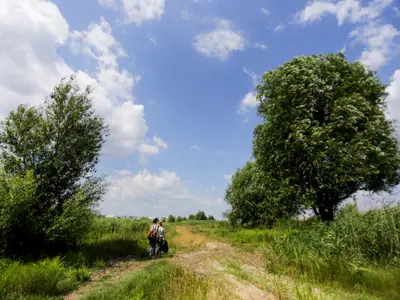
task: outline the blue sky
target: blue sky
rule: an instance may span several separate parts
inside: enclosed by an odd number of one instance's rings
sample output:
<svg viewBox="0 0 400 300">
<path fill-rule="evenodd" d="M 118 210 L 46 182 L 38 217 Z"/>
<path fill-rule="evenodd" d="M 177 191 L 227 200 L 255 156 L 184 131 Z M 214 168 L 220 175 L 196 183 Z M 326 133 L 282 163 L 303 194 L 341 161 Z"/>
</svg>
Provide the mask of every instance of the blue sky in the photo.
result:
<svg viewBox="0 0 400 300">
<path fill-rule="evenodd" d="M 60 78 L 75 72 L 81 85 L 90 84 L 95 87 L 95 107 L 111 126 L 111 136 L 102 156 L 98 171 L 107 174 L 111 190 L 105 197 L 102 209 L 104 214 L 164 216 L 170 213 L 184 215 L 202 209 L 219 217 L 227 208 L 222 199 L 231 174 L 251 157 L 253 128 L 260 120 L 256 114 L 257 103 L 252 90 L 262 73 L 275 68 L 296 56 L 344 50 L 349 60 L 359 60 L 378 72 L 383 81 L 388 84 L 390 117 L 399 119 L 400 107 L 397 102 L 400 95 L 400 3 L 394 0 L 360 1 L 356 0 L 324 1 L 206 0 L 92 0 L 81 1 L 0 0 L 0 30 L 6 34 L 0 45 L 1 57 L 0 90 L 7 100 L 0 112 L 0 118 L 21 103 L 38 104 Z"/>
</svg>

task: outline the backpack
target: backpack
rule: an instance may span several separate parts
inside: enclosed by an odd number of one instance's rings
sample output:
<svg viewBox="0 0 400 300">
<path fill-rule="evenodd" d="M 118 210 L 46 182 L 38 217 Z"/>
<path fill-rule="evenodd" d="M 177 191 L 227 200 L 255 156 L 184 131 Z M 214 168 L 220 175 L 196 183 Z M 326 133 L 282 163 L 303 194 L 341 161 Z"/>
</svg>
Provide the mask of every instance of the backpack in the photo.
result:
<svg viewBox="0 0 400 300">
<path fill-rule="evenodd" d="M 153 224 L 149 232 L 148 237 L 149 240 L 156 240 L 157 236 L 158 228 L 158 226 L 155 226 Z"/>
<path fill-rule="evenodd" d="M 169 249 L 168 244 L 169 243 L 165 240 L 162 245 L 161 251 L 162 251 L 166 254 L 167 254 Z"/>
</svg>

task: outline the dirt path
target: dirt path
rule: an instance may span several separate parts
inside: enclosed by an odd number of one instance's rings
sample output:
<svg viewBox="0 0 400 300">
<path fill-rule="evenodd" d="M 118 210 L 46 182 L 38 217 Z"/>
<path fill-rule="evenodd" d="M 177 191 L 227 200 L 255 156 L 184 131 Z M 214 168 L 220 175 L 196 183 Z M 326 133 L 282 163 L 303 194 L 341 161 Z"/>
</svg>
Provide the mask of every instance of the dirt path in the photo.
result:
<svg viewBox="0 0 400 300">
<path fill-rule="evenodd" d="M 229 244 L 208 240 L 203 235 L 195 234 L 187 226 L 176 226 L 177 235 L 170 242 L 177 251 L 176 255 L 167 259 L 172 263 L 177 264 L 199 276 L 204 276 L 210 279 L 217 286 L 223 286 L 233 294 L 233 298 L 250 300 L 267 299 L 296 299 L 300 298 L 309 299 L 337 299 L 337 297 L 327 294 L 316 288 L 311 288 L 288 277 L 283 277 L 267 273 L 263 267 L 263 256 L 261 252 L 244 252 Z M 117 263 L 103 271 L 94 273 L 90 282 L 67 296 L 63 299 L 70 300 L 78 299 L 92 290 L 106 283 L 118 282 L 124 275 L 140 270 L 147 266 L 152 261 L 141 261 L 128 260 Z M 340 299 L 351 299 L 347 296 Z"/>
</svg>

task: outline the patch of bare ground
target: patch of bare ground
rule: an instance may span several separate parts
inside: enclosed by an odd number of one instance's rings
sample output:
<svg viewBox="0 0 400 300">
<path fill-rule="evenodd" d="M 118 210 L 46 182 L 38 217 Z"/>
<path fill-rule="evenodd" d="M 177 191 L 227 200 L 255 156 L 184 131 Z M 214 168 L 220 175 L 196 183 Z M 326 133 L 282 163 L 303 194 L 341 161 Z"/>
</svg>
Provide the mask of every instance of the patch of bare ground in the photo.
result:
<svg viewBox="0 0 400 300">
<path fill-rule="evenodd" d="M 92 273 L 91 278 L 89 282 L 83 285 L 78 289 L 65 296 L 63 300 L 75 300 L 80 299 L 83 295 L 88 294 L 91 290 L 105 283 L 103 282 L 111 283 L 115 282 L 119 280 L 125 275 L 136 271 L 141 270 L 146 267 L 149 263 L 149 261 L 141 261 L 133 260 L 128 258 L 121 260 L 115 260 L 108 263 L 106 268 L 102 270 L 96 271 Z"/>
</svg>

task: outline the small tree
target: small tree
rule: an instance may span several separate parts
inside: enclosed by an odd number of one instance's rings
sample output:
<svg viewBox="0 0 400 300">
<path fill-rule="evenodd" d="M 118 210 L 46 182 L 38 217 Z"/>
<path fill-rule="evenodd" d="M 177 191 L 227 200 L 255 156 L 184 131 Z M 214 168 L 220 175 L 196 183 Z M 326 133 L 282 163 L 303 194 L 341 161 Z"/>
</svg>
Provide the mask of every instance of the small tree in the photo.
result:
<svg viewBox="0 0 400 300">
<path fill-rule="evenodd" d="M 183 217 L 183 221 L 187 221 L 187 218 L 185 217 Z"/>
<path fill-rule="evenodd" d="M 171 223 L 176 221 L 175 217 L 173 215 L 169 215 L 167 219 L 167 222 L 171 222 Z"/>
<path fill-rule="evenodd" d="M 179 215 L 176 219 L 176 222 L 182 222 L 183 220 L 184 219 L 180 216 Z"/>
<path fill-rule="evenodd" d="M 210 215 L 208 216 L 208 220 L 213 220 L 214 221 L 215 220 L 214 216 Z"/>
<path fill-rule="evenodd" d="M 254 132 L 253 153 L 258 163 L 269 178 L 276 180 L 275 188 L 282 199 L 286 199 L 305 208 L 311 208 L 320 219 L 328 221 L 332 220 L 339 204 L 358 190 L 377 191 L 388 191 L 399 183 L 399 175 L 400 159 L 394 126 L 385 116 L 385 85 L 376 77 L 374 72 L 367 69 L 359 62 L 352 63 L 346 62 L 344 54 L 336 54 L 304 56 L 297 57 L 275 70 L 263 74 L 262 82 L 257 88 L 257 98 L 260 102 L 258 113 L 265 120 L 264 124 L 258 125 Z"/>
<path fill-rule="evenodd" d="M 195 220 L 207 220 L 207 217 L 205 213 L 203 213 L 205 212 L 200 210 L 196 213 L 195 218 Z"/>
<path fill-rule="evenodd" d="M 188 220 L 195 220 L 195 215 L 194 214 L 190 214 L 188 217 Z"/>
<path fill-rule="evenodd" d="M 91 90 L 88 88 L 82 92 L 72 76 L 69 81 L 63 80 L 53 91 L 41 110 L 33 107 L 19 106 L 16 112 L 11 112 L 2 124 L 0 135 L 0 145 L 2 149 L 2 159 L 5 171 L 11 175 L 22 175 L 31 172 L 35 182 L 35 197 L 31 198 L 32 202 L 32 215 L 42 228 L 32 236 L 35 240 L 34 248 L 25 247 L 25 252 L 37 252 L 52 249 L 55 253 L 65 250 L 74 245 L 90 228 L 91 213 L 105 192 L 105 186 L 101 178 L 94 176 L 95 168 L 108 131 L 103 119 L 95 114 L 92 107 Z M 21 229 L 15 228 L 15 243 L 20 238 L 19 242 L 23 244 L 25 239 L 21 233 Z"/>
<path fill-rule="evenodd" d="M 272 226 L 277 219 L 293 215 L 298 211 L 298 207 L 291 202 L 285 201 L 276 191 L 277 189 L 275 180 L 266 173 L 261 170 L 257 163 L 253 161 L 249 161 L 244 167 L 240 169 L 234 174 L 225 194 L 225 201 L 231 206 L 231 210 L 225 214 L 231 225 L 240 225 L 248 227 L 252 227 L 262 225 Z"/>
</svg>

